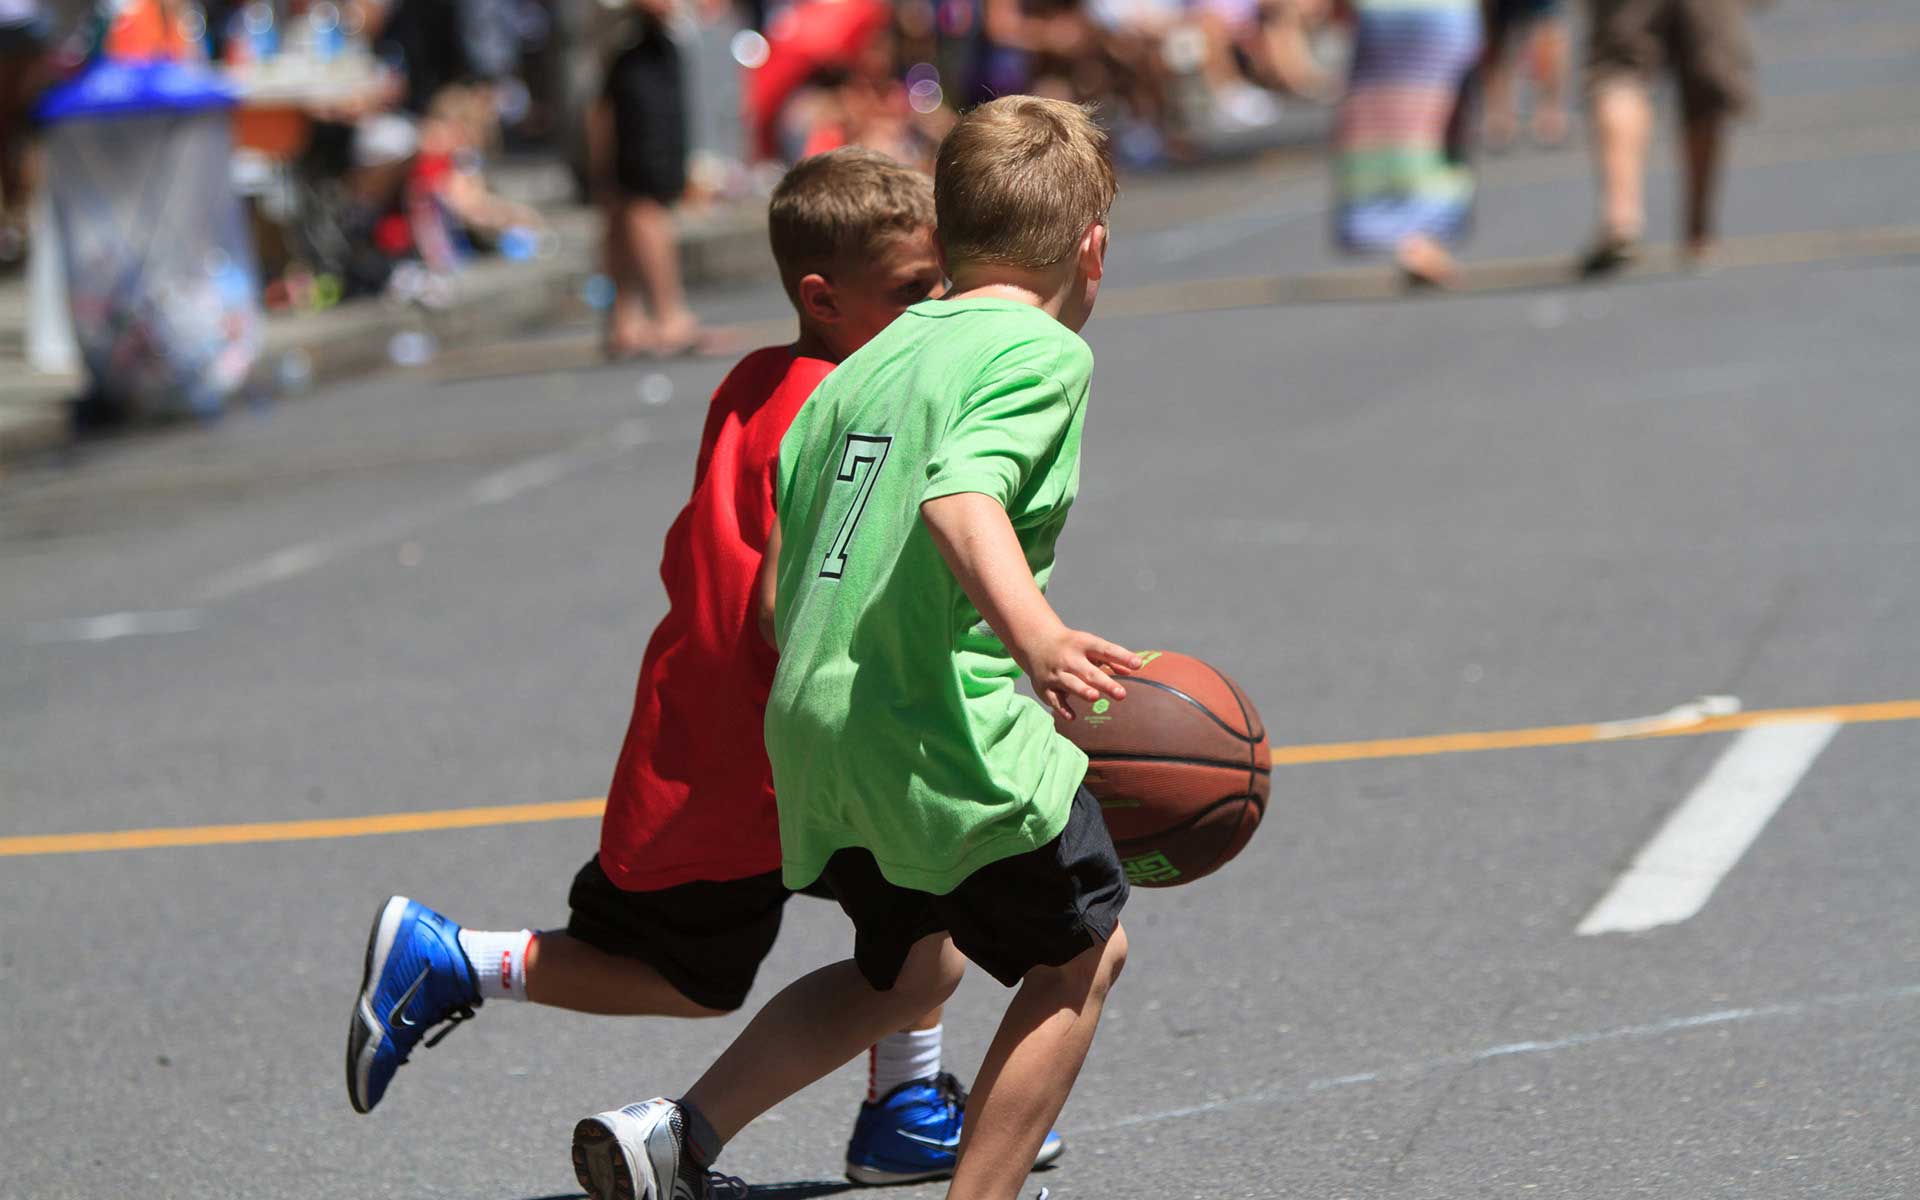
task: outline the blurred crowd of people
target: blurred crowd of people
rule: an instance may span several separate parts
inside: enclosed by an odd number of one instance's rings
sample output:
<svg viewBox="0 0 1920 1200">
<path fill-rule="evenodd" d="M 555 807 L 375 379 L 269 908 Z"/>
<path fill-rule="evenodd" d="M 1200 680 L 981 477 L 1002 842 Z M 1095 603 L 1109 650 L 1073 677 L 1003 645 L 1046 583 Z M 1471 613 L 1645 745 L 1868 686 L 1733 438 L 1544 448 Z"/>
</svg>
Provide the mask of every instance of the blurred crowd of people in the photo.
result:
<svg viewBox="0 0 1920 1200">
<path fill-rule="evenodd" d="M 738 190 L 749 174 L 703 159 L 709 171 L 690 180 L 687 49 L 703 28 L 733 30 L 744 128 L 735 155 L 745 165 L 788 162 L 841 143 L 868 145 L 923 166 L 959 108 L 1018 91 L 1101 103 L 1125 160 L 1135 167 L 1192 158 L 1211 133 L 1272 123 L 1283 96 L 1323 103 L 1335 92 L 1312 39 L 1330 16 L 1327 0 L 586 0 L 587 15 L 561 11 L 574 0 L 0 0 L 0 263 L 19 258 L 31 188 L 25 144 L 35 94 L 102 53 L 129 59 L 198 58 L 301 109 L 303 131 L 282 182 L 282 229 L 266 231 L 269 266 L 294 266 L 275 303 L 312 291 L 303 281 L 318 273 L 334 280 L 330 295 L 384 287 L 393 264 L 412 260 L 444 272 L 468 247 L 537 246 L 538 220 L 526 209 L 500 201 L 485 187 L 482 164 L 507 133 L 521 143 L 566 154 L 589 192 L 608 186 L 672 205 L 692 186 L 697 196 Z M 583 103 L 569 103 L 558 78 L 583 48 L 551 46 L 563 31 L 596 59 L 605 85 Z M 646 254 L 652 232 L 644 218 L 616 239 L 632 243 L 625 256 Z"/>
<path fill-rule="evenodd" d="M 268 306 L 312 306 L 381 291 L 432 306 L 463 259 L 475 251 L 534 256 L 549 242 L 539 213 L 489 187 L 486 163 L 507 138 L 571 160 L 581 194 L 604 205 L 611 302 L 604 342 L 611 357 L 695 351 L 708 341 L 680 288 L 672 211 L 688 199 L 755 193 L 754 163 L 784 164 L 850 142 L 925 168 L 958 111 L 991 96 L 1019 92 L 1097 103 L 1123 166 L 1172 166 L 1203 156 L 1219 139 L 1272 125 L 1286 105 L 1334 106 L 1335 237 L 1351 251 L 1389 254 L 1412 281 L 1446 286 L 1455 276 L 1451 249 L 1471 226 L 1474 146 L 1501 152 L 1523 136 L 1552 147 L 1568 137 L 1572 39 L 1560 0 L 716 0 L 0 0 L 0 268 L 21 256 L 32 176 L 24 136 L 36 92 L 96 55 L 193 57 L 221 65 L 249 89 L 245 108 L 299 109 L 300 133 L 263 172 L 257 229 Z M 1641 232 L 1638 195 L 1651 119 L 1646 83 L 1663 64 L 1678 73 L 1688 136 L 1689 244 L 1705 254 L 1722 125 L 1746 101 L 1748 62 L 1740 0 L 1585 0 L 1593 31 L 1586 65 L 1601 175 L 1600 228 L 1582 265 L 1598 272 L 1631 262 Z M 730 155 L 696 154 L 689 46 L 725 36 L 738 71 L 740 129 Z M 567 77 L 585 59 L 595 84 L 570 101 Z"/>
</svg>

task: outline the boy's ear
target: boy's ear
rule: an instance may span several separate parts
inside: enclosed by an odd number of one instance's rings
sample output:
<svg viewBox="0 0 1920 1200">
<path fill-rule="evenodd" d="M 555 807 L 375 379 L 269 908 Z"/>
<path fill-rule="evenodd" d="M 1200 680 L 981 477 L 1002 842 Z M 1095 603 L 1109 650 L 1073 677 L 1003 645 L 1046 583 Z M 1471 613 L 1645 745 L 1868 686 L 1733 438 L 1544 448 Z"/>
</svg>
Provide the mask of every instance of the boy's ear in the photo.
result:
<svg viewBox="0 0 1920 1200">
<path fill-rule="evenodd" d="M 1104 221 L 1097 221 L 1088 227 L 1078 248 L 1082 273 L 1089 280 L 1100 280 L 1104 272 L 1104 258 L 1108 243 L 1108 230 Z"/>
<path fill-rule="evenodd" d="M 814 321 L 829 324 L 837 322 L 842 316 L 834 286 L 819 273 L 810 273 L 799 280 L 796 289 L 799 310 L 803 316 Z"/>
</svg>

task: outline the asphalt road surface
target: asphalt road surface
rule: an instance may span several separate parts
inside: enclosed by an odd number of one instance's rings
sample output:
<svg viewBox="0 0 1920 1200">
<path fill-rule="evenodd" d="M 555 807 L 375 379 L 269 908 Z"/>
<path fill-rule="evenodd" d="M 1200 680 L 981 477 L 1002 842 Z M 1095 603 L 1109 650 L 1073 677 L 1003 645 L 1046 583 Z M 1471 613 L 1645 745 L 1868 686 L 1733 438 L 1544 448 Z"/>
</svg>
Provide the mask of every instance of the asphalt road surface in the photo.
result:
<svg viewBox="0 0 1920 1200">
<path fill-rule="evenodd" d="M 1281 751 L 1267 823 L 1238 863 L 1201 885 L 1134 895 L 1131 962 L 1062 1124 L 1069 1151 L 1044 1181 L 1058 1197 L 1906 1197 L 1920 1194 L 1920 830 L 1914 819 L 1920 653 L 1918 262 L 1908 253 L 1797 254 L 1810 232 L 1919 224 L 1920 23 L 1907 5 L 1793 2 L 1763 15 L 1768 110 L 1739 143 L 1728 230 L 1782 263 L 1590 287 L 1205 312 L 1209 279 L 1326 268 L 1324 180 L 1263 162 L 1136 186 L 1115 253 L 1114 292 L 1185 280 L 1155 310 L 1093 319 L 1097 366 L 1081 497 L 1064 540 L 1052 598 L 1068 620 L 1140 647 L 1178 647 L 1226 666 L 1258 700 Z M 635 665 L 662 602 L 654 570 L 721 364 L 513 371 L 513 355 L 486 368 L 390 375 L 233 418 L 214 430 L 127 442 L 0 481 L 0 1196 L 535 1198 L 574 1195 L 567 1136 L 579 1115 L 685 1086 L 742 1022 L 612 1021 L 495 1003 L 444 1045 L 417 1054 L 373 1117 L 350 1112 L 339 1066 L 367 921 L 389 892 L 407 892 L 477 927 L 561 924 L 570 873 L 594 850 L 591 804 L 462 819 L 445 811 L 560 803 L 602 795 L 625 724 Z M 1570 151 L 1490 163 L 1474 257 L 1569 252 L 1586 234 L 1584 167 Z M 849 1067 L 746 1131 L 721 1165 L 785 1196 L 830 1192 L 861 1081 Z M 753 1000 L 849 946 L 838 911 L 798 901 Z M 975 977 L 948 1011 L 949 1063 L 970 1076 L 1005 997 Z M 775 291 L 709 297 L 717 313 L 775 314 Z M 380 832 L 386 814 L 420 814 L 413 832 Z"/>
</svg>

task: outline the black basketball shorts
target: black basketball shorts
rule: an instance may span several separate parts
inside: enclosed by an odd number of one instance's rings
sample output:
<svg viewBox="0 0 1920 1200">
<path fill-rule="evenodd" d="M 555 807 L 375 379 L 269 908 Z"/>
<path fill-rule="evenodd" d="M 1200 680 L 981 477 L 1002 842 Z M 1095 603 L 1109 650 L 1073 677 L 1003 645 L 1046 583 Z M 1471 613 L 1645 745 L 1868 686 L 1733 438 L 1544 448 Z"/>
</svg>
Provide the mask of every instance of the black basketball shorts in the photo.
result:
<svg viewBox="0 0 1920 1200">
<path fill-rule="evenodd" d="M 731 881 L 697 881 L 652 891 L 622 890 L 606 875 L 595 857 L 579 870 L 570 889 L 568 934 L 607 953 L 648 963 L 688 999 L 710 1009 L 731 1011 L 741 1007 L 752 987 L 759 967 L 775 942 L 788 896 L 778 871 Z"/>
<path fill-rule="evenodd" d="M 960 952 L 1007 987 L 1015 986 L 1036 966 L 1061 966 L 1113 935 L 1130 888 L 1096 800 L 1083 786 L 1075 796 L 1066 827 L 1046 846 L 981 867 L 945 896 L 904 888 L 884 879 L 872 854 L 863 849 L 844 849 L 829 859 L 822 877 L 855 925 L 855 960 L 863 976 L 879 991 L 892 988 L 914 943 L 931 934 L 948 931 Z"/>
<path fill-rule="evenodd" d="M 678 201 L 686 189 L 689 143 L 684 80 L 680 54 L 672 39 L 663 31 L 650 27 L 641 38 L 622 52 L 609 67 L 604 92 L 612 108 L 615 143 L 613 158 L 615 181 L 623 193 L 669 205 Z"/>
</svg>

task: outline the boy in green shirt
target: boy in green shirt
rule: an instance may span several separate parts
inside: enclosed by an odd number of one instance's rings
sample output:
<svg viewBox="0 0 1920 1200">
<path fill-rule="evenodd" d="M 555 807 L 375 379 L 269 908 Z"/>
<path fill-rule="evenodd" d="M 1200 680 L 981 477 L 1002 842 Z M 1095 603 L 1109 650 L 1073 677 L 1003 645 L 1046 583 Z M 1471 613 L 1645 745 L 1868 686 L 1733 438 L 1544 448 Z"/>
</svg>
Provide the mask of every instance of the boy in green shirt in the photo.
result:
<svg viewBox="0 0 1920 1200">
<path fill-rule="evenodd" d="M 939 243 L 953 286 L 946 301 L 917 304 L 842 365 L 805 404 L 783 441 L 775 497 L 779 520 L 763 574 L 762 607 L 782 651 L 765 721 L 789 888 L 824 879 L 856 925 L 854 958 L 807 975 L 776 996 L 688 1093 L 600 1114 L 577 1125 L 572 1156 L 582 1186 L 597 1200 L 707 1200 L 710 1166 L 724 1143 L 755 1117 L 951 994 L 969 957 L 1007 986 L 1020 985 L 976 1079 L 949 1197 L 1013 1200 L 1080 1068 L 1127 945 L 1119 920 L 1128 885 L 1097 805 L 1081 786 L 1086 760 L 1013 685 L 1023 671 L 1047 709 L 1071 719 L 1073 703 L 1125 696 L 1116 678 L 1140 666 L 1124 647 L 1064 626 L 1043 597 L 1056 539 L 1073 498 L 1092 355 L 1079 336 L 1103 276 L 1107 212 L 1116 189 L 1103 134 L 1077 105 L 1012 96 L 972 111 L 941 144 L 935 185 Z"/>
</svg>

